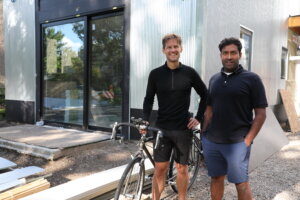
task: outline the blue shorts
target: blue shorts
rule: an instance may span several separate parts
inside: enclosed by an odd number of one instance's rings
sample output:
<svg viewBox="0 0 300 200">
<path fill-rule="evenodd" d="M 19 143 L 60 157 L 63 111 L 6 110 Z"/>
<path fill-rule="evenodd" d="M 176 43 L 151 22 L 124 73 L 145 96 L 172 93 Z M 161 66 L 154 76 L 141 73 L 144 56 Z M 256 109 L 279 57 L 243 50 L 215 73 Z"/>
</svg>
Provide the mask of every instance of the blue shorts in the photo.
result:
<svg viewBox="0 0 300 200">
<path fill-rule="evenodd" d="M 239 143 L 229 144 L 218 144 L 210 141 L 206 138 L 202 136 L 202 141 L 205 161 L 208 169 L 208 175 L 212 177 L 222 176 L 227 175 L 228 181 L 235 184 L 249 181 L 248 180 L 248 173 L 249 161 L 251 146 L 247 147 L 244 141 Z"/>
</svg>

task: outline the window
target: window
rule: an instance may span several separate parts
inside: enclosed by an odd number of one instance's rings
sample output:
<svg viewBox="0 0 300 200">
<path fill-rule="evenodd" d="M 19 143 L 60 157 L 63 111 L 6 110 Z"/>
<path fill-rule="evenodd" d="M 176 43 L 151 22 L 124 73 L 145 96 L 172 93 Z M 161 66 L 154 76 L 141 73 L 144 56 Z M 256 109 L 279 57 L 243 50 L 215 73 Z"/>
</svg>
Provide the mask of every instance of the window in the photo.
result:
<svg viewBox="0 0 300 200">
<path fill-rule="evenodd" d="M 245 69 L 251 70 L 251 66 L 252 52 L 252 46 L 253 32 L 246 28 L 241 26 L 240 29 L 240 39 L 243 46 L 242 53 L 241 63 Z"/>
<path fill-rule="evenodd" d="M 83 18 L 79 18 L 46 24 L 43 25 L 43 88 L 42 117 L 46 122 L 97 128 L 105 130 L 110 129 L 112 124 L 116 121 L 122 121 L 123 85 L 123 65 L 124 31 L 123 14 L 120 12 L 92 17 L 85 22 Z"/>
<path fill-rule="evenodd" d="M 44 80 L 43 114 L 44 114 L 43 118 L 46 120 L 66 123 L 77 124 L 81 125 L 83 122 L 83 105 L 84 63 L 83 59 L 84 51 L 84 37 L 81 37 L 81 31 L 84 26 L 84 21 L 76 21 L 74 22 L 50 26 L 45 26 L 43 30 L 43 49 L 44 55 L 43 62 Z"/>
<path fill-rule="evenodd" d="M 101 127 L 110 127 L 110 125 L 117 121 L 121 121 L 122 113 L 122 97 L 123 53 L 123 37 L 124 33 L 123 20 L 123 15 L 115 15 L 117 16 L 101 17 L 96 17 L 91 20 L 89 32 L 90 38 L 89 43 L 90 49 L 89 60 L 91 73 L 90 75 L 89 110 L 89 125 Z"/>
<path fill-rule="evenodd" d="M 288 49 L 284 47 L 282 47 L 281 62 L 281 79 L 287 79 L 287 74 L 288 58 Z"/>
</svg>

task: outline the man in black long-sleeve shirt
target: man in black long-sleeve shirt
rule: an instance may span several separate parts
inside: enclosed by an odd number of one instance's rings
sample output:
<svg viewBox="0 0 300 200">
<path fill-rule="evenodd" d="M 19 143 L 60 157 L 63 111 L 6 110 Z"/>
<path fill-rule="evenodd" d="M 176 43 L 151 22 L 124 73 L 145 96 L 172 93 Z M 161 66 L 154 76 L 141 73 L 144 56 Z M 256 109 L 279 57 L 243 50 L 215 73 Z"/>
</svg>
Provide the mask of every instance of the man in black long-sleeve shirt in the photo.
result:
<svg viewBox="0 0 300 200">
<path fill-rule="evenodd" d="M 200 77 L 194 69 L 179 62 L 180 54 L 182 51 L 181 40 L 180 36 L 173 34 L 169 34 L 164 37 L 162 41 L 163 47 L 163 52 L 166 56 L 167 61 L 164 65 L 152 70 L 149 76 L 146 94 L 143 106 L 144 119 L 149 120 L 153 105 L 155 95 L 157 95 L 158 105 L 158 115 L 156 123 L 157 127 L 163 130 L 165 136 L 162 140 L 162 144 L 160 149 L 154 151 L 155 169 L 152 185 L 152 196 L 153 200 L 159 200 L 161 194 L 164 189 L 165 179 L 166 173 L 169 165 L 169 161 L 172 149 L 174 148 L 177 173 L 177 180 L 178 196 L 180 200 L 184 200 L 186 196 L 189 177 L 188 174 L 187 164 L 192 135 L 190 129 L 194 128 L 198 125 L 202 118 L 204 113 L 207 94 L 207 89 Z M 201 98 L 197 114 L 194 118 L 190 118 L 189 111 L 191 91 L 193 87 Z"/>
</svg>

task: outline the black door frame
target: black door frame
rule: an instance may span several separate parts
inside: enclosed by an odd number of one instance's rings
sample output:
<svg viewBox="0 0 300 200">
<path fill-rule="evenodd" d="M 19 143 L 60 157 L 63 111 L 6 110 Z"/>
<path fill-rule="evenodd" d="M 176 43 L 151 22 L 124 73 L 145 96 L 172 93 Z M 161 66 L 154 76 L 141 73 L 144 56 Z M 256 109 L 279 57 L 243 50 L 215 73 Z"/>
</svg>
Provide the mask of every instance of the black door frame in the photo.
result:
<svg viewBox="0 0 300 200">
<path fill-rule="evenodd" d="M 70 23 L 78 22 L 82 21 L 86 27 L 87 20 L 86 17 L 78 17 L 76 18 L 70 19 L 53 22 L 49 23 L 41 24 L 41 38 L 40 43 L 41 47 L 41 51 L 40 74 L 41 83 L 40 88 L 40 119 L 42 119 L 44 113 L 43 106 L 44 108 L 44 103 L 43 101 L 45 93 L 44 88 L 44 80 L 43 78 L 45 74 L 44 71 L 44 66 L 43 59 L 45 55 L 43 44 L 44 39 L 43 36 L 43 30 L 48 27 L 62 25 Z M 50 125 L 66 127 L 67 128 L 84 129 L 84 117 L 83 119 L 83 125 L 72 124 L 68 123 L 51 121 L 45 120 L 43 119 L 45 124 L 49 124 Z M 86 84 L 86 75 L 85 77 L 86 71 L 86 54 L 87 56 L 86 49 L 86 38 L 85 36 L 84 43 L 84 49 L 85 47 L 84 56 L 84 61 L 83 59 L 84 67 L 84 77 L 83 75 L 84 84 Z M 83 90 L 83 97 L 84 95 L 83 102 L 83 113 L 85 110 L 85 89 L 86 85 Z"/>
<path fill-rule="evenodd" d="M 125 69 L 124 59 L 125 57 L 125 49 L 123 49 L 123 63 L 122 80 L 122 89 L 123 93 L 122 94 L 121 117 L 122 121 L 127 121 L 123 119 L 125 118 L 123 111 L 125 106 L 129 111 L 129 102 L 125 101 L 125 99 L 129 98 L 129 90 L 124 90 L 126 89 L 124 86 L 129 84 L 129 81 L 127 84 L 125 78 L 127 74 L 129 71 Z M 119 16 L 123 15 L 123 25 L 124 29 L 123 44 L 125 44 L 125 25 L 124 20 L 125 22 L 124 11 L 121 11 L 117 12 L 109 13 L 101 15 L 96 15 L 89 17 L 87 27 L 87 32 L 89 32 L 90 24 L 89 24 L 91 20 L 94 20 L 101 19 L 113 16 Z M 89 97 L 90 83 L 88 83 L 87 94 L 87 106 L 88 106 L 86 110 L 86 121 L 87 119 L 86 126 L 87 124 L 86 129 L 93 130 L 98 130 L 111 131 L 111 128 L 107 128 L 94 126 L 88 124 L 88 113 L 90 105 L 89 104 Z M 89 58 L 90 54 L 88 54 L 86 58 L 87 58 L 88 62 L 87 69 L 88 67 L 88 76 L 87 78 L 90 82 L 91 69 L 89 61 L 90 60 Z M 89 46 L 87 50 L 90 52 L 91 46 Z M 89 40 L 87 42 L 89 43 L 90 38 L 86 38 Z"/>
<path fill-rule="evenodd" d="M 125 0 L 125 5 L 116 9 L 106 10 L 104 11 L 102 10 L 98 12 L 94 11 L 91 13 L 86 13 L 86 15 L 75 17 L 70 18 L 69 16 L 65 18 L 59 18 L 57 22 L 53 20 L 50 24 L 48 21 L 40 22 L 39 19 L 39 1 L 37 0 L 36 3 L 36 47 L 36 115 L 36 121 L 42 120 L 43 110 L 43 65 L 42 61 L 43 57 L 43 28 L 48 26 L 55 25 L 64 24 L 70 22 L 80 21 L 84 21 L 85 27 L 85 34 L 84 45 L 85 51 L 84 64 L 85 72 L 84 81 L 85 85 L 84 92 L 84 105 L 83 124 L 81 127 L 80 125 L 56 122 L 45 122 L 50 125 L 83 130 L 97 130 L 110 131 L 111 128 L 98 127 L 94 126 L 88 126 L 88 109 L 89 103 L 88 99 L 89 93 L 89 82 L 89 61 L 88 57 L 89 53 L 88 44 L 89 39 L 88 32 L 88 25 L 89 19 L 94 17 L 99 15 L 99 17 L 117 13 L 122 13 L 124 21 L 124 33 L 123 40 L 124 38 L 123 61 L 123 76 L 122 115 L 122 121 L 128 121 L 130 113 L 129 100 L 129 91 L 130 57 L 129 53 L 130 39 L 129 41 L 130 35 L 130 0 Z"/>
</svg>

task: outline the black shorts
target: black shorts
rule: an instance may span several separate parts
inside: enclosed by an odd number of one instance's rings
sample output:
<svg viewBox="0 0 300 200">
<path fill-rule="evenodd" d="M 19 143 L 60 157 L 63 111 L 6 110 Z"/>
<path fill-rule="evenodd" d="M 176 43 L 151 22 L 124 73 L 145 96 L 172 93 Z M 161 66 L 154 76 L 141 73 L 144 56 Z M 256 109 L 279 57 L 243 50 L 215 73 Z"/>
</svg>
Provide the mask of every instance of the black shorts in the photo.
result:
<svg viewBox="0 0 300 200">
<path fill-rule="evenodd" d="M 172 149 L 174 149 L 174 158 L 176 162 L 182 164 L 187 165 L 189 156 L 190 147 L 192 143 L 192 132 L 189 130 L 162 130 L 164 134 L 164 137 L 160 139 L 160 144 L 158 148 L 154 150 L 154 161 L 157 162 L 166 162 L 170 160 Z"/>
</svg>

